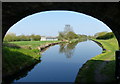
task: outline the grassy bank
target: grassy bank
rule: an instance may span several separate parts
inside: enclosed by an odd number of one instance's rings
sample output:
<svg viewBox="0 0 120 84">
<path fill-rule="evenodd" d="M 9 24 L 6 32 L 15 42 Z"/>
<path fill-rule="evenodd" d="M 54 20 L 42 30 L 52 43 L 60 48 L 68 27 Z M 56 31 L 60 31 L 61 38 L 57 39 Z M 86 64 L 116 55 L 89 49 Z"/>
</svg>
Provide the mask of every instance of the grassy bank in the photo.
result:
<svg viewBox="0 0 120 84">
<path fill-rule="evenodd" d="M 115 51 L 119 49 L 118 46 L 118 44 L 116 38 L 111 38 L 113 39 L 103 40 L 99 40 L 93 39 L 96 41 L 101 43 L 106 50 L 106 51 L 101 54 L 94 57 L 87 61 L 80 70 L 76 79 L 76 82 L 86 83 L 101 82 L 114 82 L 115 80 Z"/>
<path fill-rule="evenodd" d="M 39 54 L 37 50 L 36 51 L 20 48 L 15 48 L 4 46 L 2 51 L 3 53 L 3 61 L 2 59 L 3 65 L 3 76 L 12 75 L 13 74 L 19 70 L 23 69 L 25 67 L 29 66 L 33 64 L 38 60 L 39 60 L 40 55 Z"/>
<path fill-rule="evenodd" d="M 40 46 L 41 45 L 45 45 L 47 43 L 53 43 L 58 41 L 15 41 L 17 42 L 13 42 L 3 43 L 2 53 L 3 55 L 3 61 L 2 59 L 3 67 L 3 77 L 4 77 L 15 74 L 16 73 L 20 70 L 21 70 L 34 64 L 39 61 L 41 60 L 39 60 L 40 56 L 40 49 L 39 51 L 36 47 Z"/>
<path fill-rule="evenodd" d="M 13 41 L 15 42 L 10 42 L 8 43 L 13 43 L 24 48 L 32 48 L 33 49 L 39 46 L 44 45 L 48 43 L 53 43 L 58 42 L 60 41 Z"/>
</svg>

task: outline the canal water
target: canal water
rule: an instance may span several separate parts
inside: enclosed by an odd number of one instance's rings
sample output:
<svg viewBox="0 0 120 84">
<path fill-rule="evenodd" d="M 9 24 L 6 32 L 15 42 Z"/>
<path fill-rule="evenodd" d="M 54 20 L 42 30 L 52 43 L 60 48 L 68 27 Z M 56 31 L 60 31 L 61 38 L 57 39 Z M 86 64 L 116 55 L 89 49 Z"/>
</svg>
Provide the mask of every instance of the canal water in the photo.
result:
<svg viewBox="0 0 120 84">
<path fill-rule="evenodd" d="M 13 81 L 16 82 L 75 82 L 75 80 L 79 70 L 86 61 L 95 56 L 102 53 L 102 49 L 99 45 L 94 42 L 90 40 L 88 40 L 86 41 L 77 43 L 63 44 L 56 45 L 49 48 L 44 52 L 42 53 L 42 57 L 40 58 L 41 62 L 35 65 L 34 68 L 29 71 L 25 77 L 20 78 L 16 80 Z"/>
</svg>

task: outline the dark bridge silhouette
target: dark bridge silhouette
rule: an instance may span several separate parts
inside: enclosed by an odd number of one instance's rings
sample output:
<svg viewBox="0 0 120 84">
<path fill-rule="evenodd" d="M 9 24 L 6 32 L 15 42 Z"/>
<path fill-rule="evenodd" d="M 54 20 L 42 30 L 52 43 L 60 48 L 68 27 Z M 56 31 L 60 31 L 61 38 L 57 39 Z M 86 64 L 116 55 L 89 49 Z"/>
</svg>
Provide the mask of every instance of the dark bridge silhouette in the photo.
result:
<svg viewBox="0 0 120 84">
<path fill-rule="evenodd" d="M 4 38 L 4 36 L 9 28 L 14 24 L 23 18 L 29 15 L 39 12 L 51 10 L 64 10 L 75 11 L 77 12 L 86 14 L 98 19 L 103 22 L 112 30 L 115 35 L 117 39 L 119 44 L 120 44 L 120 3 L 81 3 L 77 2 L 77 3 L 74 2 L 70 3 L 72 2 L 67 3 L 63 2 L 65 3 L 51 2 L 43 2 L 45 3 L 39 2 L 28 2 L 30 3 L 22 2 L 18 3 L 16 2 L 12 3 L 14 2 L 5 2 L 3 3 L 2 4 L 3 9 L 2 16 L 3 20 L 2 21 L 2 38 Z M 120 67 L 120 62 L 119 64 L 120 59 L 118 62 L 119 53 L 120 53 L 118 50 L 116 56 L 117 56 L 116 61 L 117 59 L 116 65 Z M 115 70 L 119 71 L 120 71 L 120 70 L 117 66 L 117 69 Z M 118 75 L 118 71 L 117 73 L 117 77 L 118 76 L 120 76 L 120 74 Z"/>
</svg>

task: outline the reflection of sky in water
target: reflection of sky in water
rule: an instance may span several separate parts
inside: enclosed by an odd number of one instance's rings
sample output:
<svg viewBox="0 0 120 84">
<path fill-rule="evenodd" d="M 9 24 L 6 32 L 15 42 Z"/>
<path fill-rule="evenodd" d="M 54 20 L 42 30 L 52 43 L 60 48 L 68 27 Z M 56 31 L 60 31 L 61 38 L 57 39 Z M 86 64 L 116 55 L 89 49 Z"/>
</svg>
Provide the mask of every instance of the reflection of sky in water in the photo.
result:
<svg viewBox="0 0 120 84">
<path fill-rule="evenodd" d="M 92 57 L 93 57 L 101 53 L 102 52 L 102 48 L 98 46 L 95 42 L 91 41 L 86 41 L 84 42 L 83 42 L 73 45 L 73 50 L 72 48 L 67 50 L 64 50 L 61 54 L 60 49 L 61 49 L 60 45 L 56 45 L 52 47 L 51 47 L 43 53 L 41 59 L 42 61 L 34 67 L 35 68 L 31 70 L 26 77 L 22 78 L 19 80 L 16 81 L 19 82 L 74 82 L 78 72 L 80 68 L 86 61 Z M 67 47 L 64 48 L 67 49 Z M 67 46 L 70 47 L 72 46 Z"/>
</svg>

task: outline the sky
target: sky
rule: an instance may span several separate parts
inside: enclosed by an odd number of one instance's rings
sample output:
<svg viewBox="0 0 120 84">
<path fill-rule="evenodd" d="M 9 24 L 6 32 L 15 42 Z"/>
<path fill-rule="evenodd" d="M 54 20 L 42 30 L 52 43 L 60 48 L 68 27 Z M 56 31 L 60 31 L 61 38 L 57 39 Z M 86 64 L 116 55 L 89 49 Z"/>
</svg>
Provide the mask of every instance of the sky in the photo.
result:
<svg viewBox="0 0 120 84">
<path fill-rule="evenodd" d="M 81 13 L 70 11 L 59 11 L 55 10 L 57 11 L 46 11 L 33 14 L 26 17 L 22 19 L 15 24 L 11 27 L 10 28 L 7 33 L 10 32 L 12 32 L 16 34 L 17 35 L 23 35 L 21 34 L 27 35 L 36 34 L 34 35 L 49 36 L 58 36 L 59 33 L 58 32 L 64 31 L 64 28 L 66 24 L 72 25 L 71 26 L 76 34 L 77 34 L 94 35 L 95 33 L 100 32 L 106 31 L 111 32 L 111 29 L 106 25 L 102 22 L 97 19 L 96 19 L 92 17 Z"/>
</svg>

